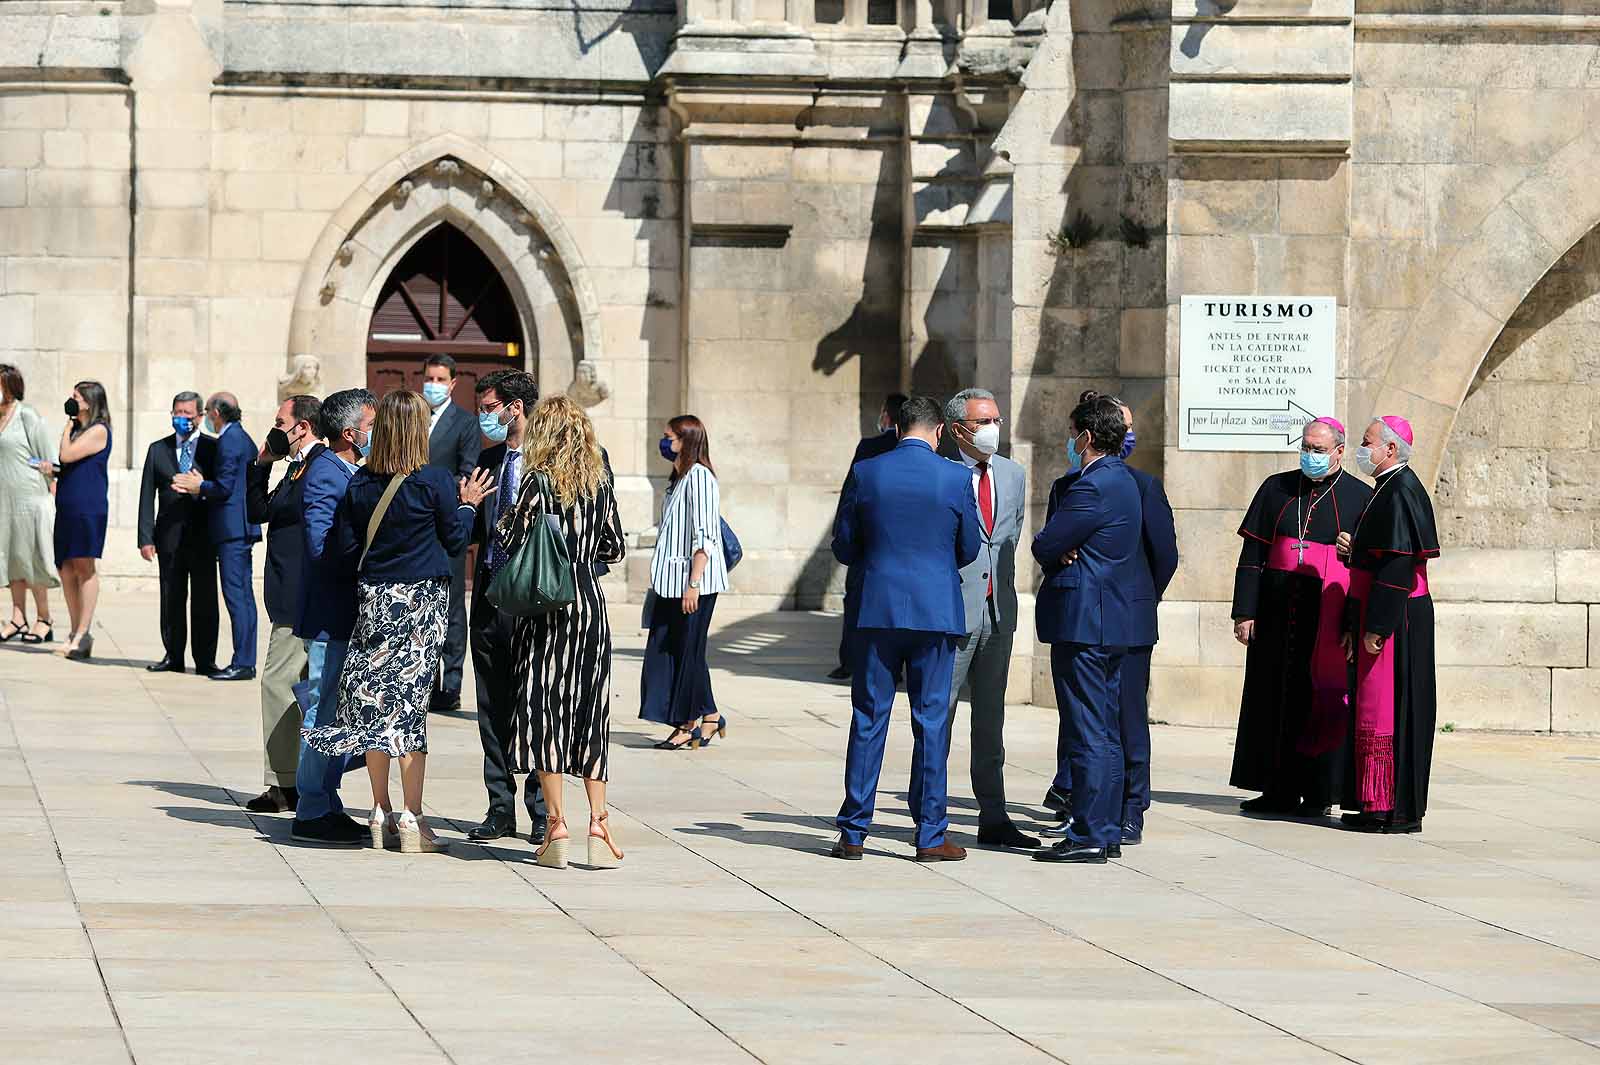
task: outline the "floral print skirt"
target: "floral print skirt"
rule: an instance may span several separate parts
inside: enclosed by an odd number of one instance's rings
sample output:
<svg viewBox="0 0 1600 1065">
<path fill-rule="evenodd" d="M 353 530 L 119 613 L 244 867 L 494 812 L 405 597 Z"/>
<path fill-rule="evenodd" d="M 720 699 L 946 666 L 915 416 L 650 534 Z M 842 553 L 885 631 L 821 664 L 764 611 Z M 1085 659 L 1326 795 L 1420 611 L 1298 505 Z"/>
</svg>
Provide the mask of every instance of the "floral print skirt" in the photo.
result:
<svg viewBox="0 0 1600 1065">
<path fill-rule="evenodd" d="M 357 587 L 357 617 L 338 685 L 338 703 L 334 722 L 305 732 L 307 745 L 322 753 L 336 756 L 378 751 L 394 756 L 427 751 L 427 715 L 446 630 L 448 607 L 448 580 L 441 578 L 412 583 L 360 583 Z"/>
</svg>

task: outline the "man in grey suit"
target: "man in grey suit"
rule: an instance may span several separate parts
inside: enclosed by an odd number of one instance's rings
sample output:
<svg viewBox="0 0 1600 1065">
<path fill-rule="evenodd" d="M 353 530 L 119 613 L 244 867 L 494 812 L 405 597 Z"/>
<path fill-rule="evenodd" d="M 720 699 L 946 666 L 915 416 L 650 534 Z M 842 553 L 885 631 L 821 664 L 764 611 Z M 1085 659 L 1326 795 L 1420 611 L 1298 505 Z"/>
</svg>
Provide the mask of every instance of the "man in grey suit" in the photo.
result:
<svg viewBox="0 0 1600 1065">
<path fill-rule="evenodd" d="M 431 409 L 429 445 L 429 464 L 450 470 L 453 479 L 471 478 L 483 444 L 476 417 L 454 403 L 453 394 L 457 373 L 455 360 L 447 354 L 433 354 L 425 362 L 422 392 Z M 463 670 L 467 641 L 467 622 L 465 602 L 465 554 L 452 559 L 448 621 L 440 674 L 430 708 L 435 711 L 452 711 L 460 708 Z"/>
<path fill-rule="evenodd" d="M 970 470 L 980 518 L 983 545 L 976 559 L 960 571 L 967 635 L 958 642 L 950 698 L 952 721 L 962 684 L 970 682 L 971 720 L 971 780 L 979 811 L 979 845 L 1035 850 L 1042 842 L 1019 831 L 1007 812 L 1003 779 L 1005 757 L 1003 735 L 1007 683 L 1018 609 L 1014 562 L 1025 515 L 1026 479 L 1022 466 L 998 452 L 1002 419 L 993 393 L 971 387 L 956 394 L 946 405 L 945 416 L 961 462 Z"/>
</svg>

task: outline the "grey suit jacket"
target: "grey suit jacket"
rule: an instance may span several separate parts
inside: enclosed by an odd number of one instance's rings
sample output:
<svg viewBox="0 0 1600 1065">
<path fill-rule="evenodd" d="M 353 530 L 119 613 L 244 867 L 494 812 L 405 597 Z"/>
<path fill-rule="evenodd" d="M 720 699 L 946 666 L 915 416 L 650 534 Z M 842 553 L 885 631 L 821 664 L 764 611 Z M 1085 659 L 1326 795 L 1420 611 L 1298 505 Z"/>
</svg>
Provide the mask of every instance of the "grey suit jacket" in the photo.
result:
<svg viewBox="0 0 1600 1065">
<path fill-rule="evenodd" d="M 991 476 L 995 489 L 995 524 L 993 534 L 984 533 L 984 542 L 977 559 L 960 571 L 967 630 L 969 634 L 980 629 L 991 576 L 993 581 L 996 612 L 996 631 L 1008 633 L 1016 630 L 1018 603 L 1015 577 L 1017 548 L 1023 526 L 1026 497 L 1026 477 L 1023 468 L 1013 460 L 997 454 L 991 458 Z"/>
<path fill-rule="evenodd" d="M 470 477 L 476 465 L 483 444 L 477 421 L 452 401 L 441 415 L 429 438 L 429 464 L 442 467 L 450 471 L 452 478 Z"/>
</svg>

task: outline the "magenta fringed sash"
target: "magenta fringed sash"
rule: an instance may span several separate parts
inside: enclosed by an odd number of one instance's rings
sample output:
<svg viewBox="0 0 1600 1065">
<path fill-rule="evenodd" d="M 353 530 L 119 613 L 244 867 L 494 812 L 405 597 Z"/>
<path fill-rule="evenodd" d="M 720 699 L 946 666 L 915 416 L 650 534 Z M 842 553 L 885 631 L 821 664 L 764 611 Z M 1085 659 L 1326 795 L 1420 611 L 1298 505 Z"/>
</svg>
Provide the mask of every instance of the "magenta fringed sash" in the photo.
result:
<svg viewBox="0 0 1600 1065">
<path fill-rule="evenodd" d="M 1317 637 L 1311 660 L 1312 702 L 1306 724 L 1297 743 L 1298 753 L 1315 757 L 1337 749 L 1344 740 L 1348 726 L 1348 694 L 1347 661 L 1341 645 L 1342 617 L 1352 575 L 1331 544 L 1305 542 L 1303 562 L 1292 537 L 1280 535 L 1272 542 L 1266 565 L 1270 569 L 1317 577 L 1322 583 L 1318 612 Z"/>
<path fill-rule="evenodd" d="M 1395 638 L 1386 639 L 1377 656 L 1369 655 L 1362 644 L 1369 594 L 1374 580 L 1371 572 L 1357 569 L 1352 574 L 1350 595 L 1361 603 L 1359 624 L 1353 636 L 1357 650 L 1355 691 L 1356 731 L 1354 754 L 1356 765 L 1358 795 L 1363 813 L 1382 813 L 1395 809 Z M 1420 561 L 1416 564 L 1409 598 L 1427 596 L 1426 561 Z"/>
</svg>

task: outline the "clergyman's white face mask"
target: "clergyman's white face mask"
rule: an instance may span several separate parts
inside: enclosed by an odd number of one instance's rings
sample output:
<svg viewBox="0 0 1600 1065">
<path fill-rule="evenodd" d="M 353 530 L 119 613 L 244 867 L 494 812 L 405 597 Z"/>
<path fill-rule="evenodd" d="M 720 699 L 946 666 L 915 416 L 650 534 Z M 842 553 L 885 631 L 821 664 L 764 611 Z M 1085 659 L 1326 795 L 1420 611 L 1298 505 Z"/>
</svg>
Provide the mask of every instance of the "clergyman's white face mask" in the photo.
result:
<svg viewBox="0 0 1600 1065">
<path fill-rule="evenodd" d="M 1355 460 L 1357 467 L 1364 475 L 1371 476 L 1376 473 L 1376 466 L 1371 448 L 1365 445 L 1361 445 L 1356 449 Z"/>
</svg>

